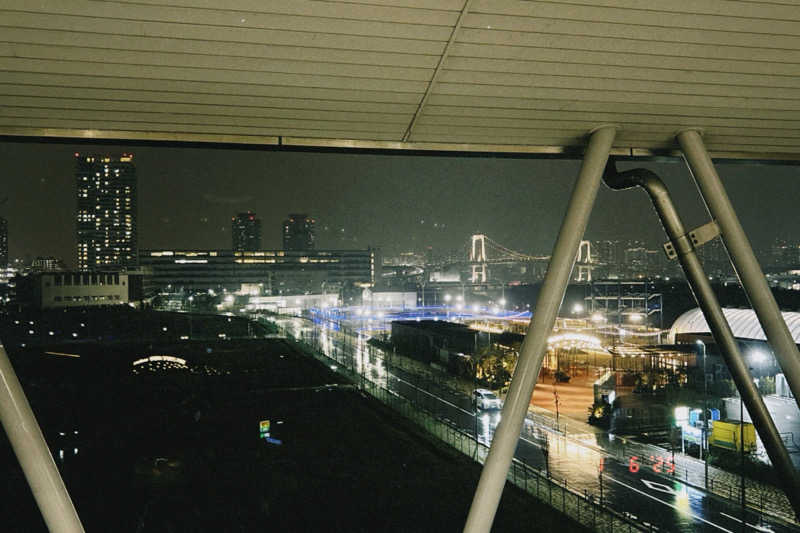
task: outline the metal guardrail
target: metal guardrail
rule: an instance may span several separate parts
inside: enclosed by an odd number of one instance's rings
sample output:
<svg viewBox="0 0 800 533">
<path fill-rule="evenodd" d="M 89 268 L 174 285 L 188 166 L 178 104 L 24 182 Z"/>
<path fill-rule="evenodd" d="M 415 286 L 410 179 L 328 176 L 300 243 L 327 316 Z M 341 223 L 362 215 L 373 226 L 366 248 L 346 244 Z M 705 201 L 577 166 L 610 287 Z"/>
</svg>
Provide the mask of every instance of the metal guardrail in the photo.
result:
<svg viewBox="0 0 800 533">
<path fill-rule="evenodd" d="M 427 411 L 411 399 L 405 398 L 358 372 L 351 364 L 351 354 L 344 355 L 337 347 L 332 355 L 324 353 L 319 345 L 296 339 L 290 332 L 284 329 L 287 339 L 307 354 L 321 361 L 334 370 L 359 385 L 360 390 L 391 408 L 424 429 L 428 433 L 466 456 L 471 458 L 480 464 L 484 464 L 490 448 L 456 426 L 452 422 Z M 566 479 L 560 480 L 515 458 L 506 478 L 517 487 L 584 526 L 603 533 L 645 531 L 658 531 L 655 525 L 637 522 L 597 500 L 594 496 L 570 487 Z M 370 354 L 380 360 L 387 361 L 379 348 L 370 347 Z M 342 336 L 348 333 L 339 331 Z"/>
</svg>

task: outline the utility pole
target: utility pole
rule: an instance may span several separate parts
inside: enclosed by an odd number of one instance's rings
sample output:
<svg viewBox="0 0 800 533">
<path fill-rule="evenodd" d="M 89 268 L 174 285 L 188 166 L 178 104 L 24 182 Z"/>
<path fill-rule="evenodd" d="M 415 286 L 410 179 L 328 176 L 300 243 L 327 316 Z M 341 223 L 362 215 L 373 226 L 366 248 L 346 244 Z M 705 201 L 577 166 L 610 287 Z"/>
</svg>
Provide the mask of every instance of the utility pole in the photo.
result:
<svg viewBox="0 0 800 533">
<path fill-rule="evenodd" d="M 554 400 L 556 411 L 556 428 L 559 429 L 559 405 L 560 403 L 558 393 L 554 383 Z"/>
</svg>

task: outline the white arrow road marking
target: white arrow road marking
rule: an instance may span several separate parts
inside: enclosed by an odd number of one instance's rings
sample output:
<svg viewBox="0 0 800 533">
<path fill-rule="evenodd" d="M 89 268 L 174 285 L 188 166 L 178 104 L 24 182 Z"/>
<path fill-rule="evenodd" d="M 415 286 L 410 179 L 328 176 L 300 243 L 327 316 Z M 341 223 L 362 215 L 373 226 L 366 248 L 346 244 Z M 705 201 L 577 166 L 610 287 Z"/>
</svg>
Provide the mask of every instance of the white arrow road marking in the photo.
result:
<svg viewBox="0 0 800 533">
<path fill-rule="evenodd" d="M 646 479 L 641 479 L 642 483 L 652 490 L 668 494 L 673 495 L 677 494 L 675 490 L 671 487 L 665 484 L 648 480 Z"/>
</svg>

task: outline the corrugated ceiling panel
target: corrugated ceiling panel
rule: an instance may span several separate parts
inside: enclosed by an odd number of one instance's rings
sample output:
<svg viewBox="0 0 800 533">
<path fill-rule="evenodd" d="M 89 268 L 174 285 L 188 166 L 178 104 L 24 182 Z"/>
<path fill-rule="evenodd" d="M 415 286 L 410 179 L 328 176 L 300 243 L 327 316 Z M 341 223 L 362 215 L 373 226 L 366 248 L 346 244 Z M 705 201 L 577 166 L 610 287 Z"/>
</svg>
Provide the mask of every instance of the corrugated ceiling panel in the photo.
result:
<svg viewBox="0 0 800 533">
<path fill-rule="evenodd" d="M 502 64 L 502 60 L 518 61 L 524 64 L 530 64 L 532 69 L 539 63 L 561 63 L 596 66 L 614 66 L 649 69 L 666 69 L 675 71 L 741 73 L 793 76 L 800 72 L 800 61 L 786 63 L 778 62 L 767 62 L 752 60 L 743 54 L 733 59 L 712 59 L 673 55 L 656 55 L 632 52 L 622 53 L 612 51 L 502 45 L 456 43 L 450 54 L 453 59 L 462 58 L 466 61 L 477 59 L 488 59 Z"/>
<path fill-rule="evenodd" d="M 526 33 L 488 29 L 465 28 L 460 34 L 459 41 L 464 43 L 553 48 L 563 48 L 579 50 L 617 52 L 623 54 L 641 54 L 657 56 L 669 56 L 735 60 L 745 58 L 751 61 L 764 61 L 782 63 L 797 63 L 800 53 L 793 49 L 767 48 L 757 46 L 743 37 L 742 46 L 724 46 L 713 44 L 684 43 L 679 41 L 669 42 L 641 39 L 624 39 L 611 36 L 577 35 L 553 35 L 542 33 Z"/>
<path fill-rule="evenodd" d="M 450 72 L 478 72 L 484 75 L 509 74 L 517 76 L 534 75 L 552 75 L 607 79 L 666 81 L 676 83 L 700 83 L 726 86 L 783 87 L 800 88 L 800 65 L 781 64 L 785 67 L 793 67 L 796 74 L 787 70 L 785 74 L 776 74 L 773 68 L 764 68 L 765 72 L 753 73 L 735 71 L 703 70 L 679 68 L 671 68 L 660 63 L 654 64 L 652 60 L 641 66 L 631 66 L 620 64 L 607 63 L 601 64 L 587 63 L 586 59 L 577 54 L 573 61 L 562 60 L 546 61 L 539 56 L 535 62 L 503 59 L 491 59 L 463 57 L 453 54 L 446 60 L 446 69 Z M 717 68 L 728 65 L 715 64 Z"/>
<path fill-rule="evenodd" d="M 455 21 L 455 15 L 444 11 L 397 9 L 297 0 L 293 2 L 265 2 L 258 8 L 243 10 L 232 1 L 210 7 L 175 7 L 166 2 L 153 3 L 146 5 L 136 2 L 100 2 L 89 0 L 60 0 L 56 2 L 30 2 L 26 0 L 4 0 L 3 7 L 10 11 L 76 17 L 147 22 L 152 21 L 193 25 L 202 25 L 237 28 L 280 29 L 292 31 L 335 33 L 350 35 L 380 36 L 432 40 L 446 40 L 449 36 L 449 28 Z"/>
<path fill-rule="evenodd" d="M 0 134 L 97 136 L 169 139 L 249 139 L 263 143 L 279 137 L 330 139 L 310 143 L 350 145 L 346 140 L 457 143 L 577 147 L 584 143 L 586 131 L 604 122 L 621 126 L 615 146 L 627 150 L 675 149 L 674 131 L 687 127 L 702 127 L 711 150 L 800 157 L 800 10 L 797 5 L 729 0 L 676 0 L 665 4 L 642 0 L 474 0 L 465 12 L 465 0 L 236 0 L 224 3 L 208 0 L 40 1 L 0 0 Z"/>
<path fill-rule="evenodd" d="M 759 2 L 744 2 L 724 0 L 701 0 L 693 3 L 683 0 L 679 3 L 671 2 L 653 2 L 620 0 L 594 2 L 493 0 L 476 0 L 471 7 L 471 14 L 507 15 L 511 19 L 517 17 L 535 17 L 547 19 L 581 21 L 590 23 L 601 22 L 680 28 L 696 28 L 706 30 L 722 30 L 742 32 L 755 32 L 760 29 L 767 34 L 797 35 L 797 28 L 791 24 L 800 20 L 796 5 Z"/>
<path fill-rule="evenodd" d="M 334 111 L 342 113 L 373 113 L 393 116 L 392 122 L 406 120 L 414 111 L 416 104 L 402 104 L 383 102 L 352 101 L 294 98 L 287 98 L 271 96 L 267 102 L 260 96 L 236 96 L 221 94 L 195 94 L 187 99 L 186 93 L 82 88 L 61 88 L 55 87 L 5 84 L 0 86 L 0 90 L 4 93 L 3 102 L 7 104 L 36 107 L 56 107 L 97 109 L 153 110 L 168 110 L 180 112 L 188 108 L 201 113 L 234 114 L 239 113 L 249 116 L 259 112 L 279 113 L 284 116 L 300 113 L 313 113 Z"/>
<path fill-rule="evenodd" d="M 88 33 L 71 31 L 27 29 L 3 27 L 2 38 L 5 43 L 38 44 L 54 50 L 67 47 L 95 48 L 112 51 L 123 51 L 160 52 L 166 54 L 198 54 L 208 56 L 223 56 L 227 58 L 249 58 L 300 61 L 329 62 L 335 64 L 378 65 L 387 66 L 434 69 L 439 59 L 439 54 L 410 54 L 394 52 L 378 52 L 367 50 L 351 50 L 236 42 L 229 42 L 126 35 L 114 35 L 106 33 Z"/>
<path fill-rule="evenodd" d="M 663 106 L 655 109 L 651 106 L 633 106 L 625 104 L 601 104 L 585 103 L 581 106 L 571 105 L 569 109 L 560 109 L 560 102 L 539 100 L 531 109 L 486 108 L 433 105 L 427 107 L 423 122 L 437 123 L 436 121 L 448 122 L 452 117 L 475 124 L 494 124 L 509 119 L 524 121 L 546 120 L 583 121 L 595 124 L 619 121 L 631 126 L 640 125 L 648 126 L 669 124 L 678 127 L 690 127 L 701 117 L 705 125 L 736 128 L 773 128 L 777 131 L 800 129 L 800 118 L 786 119 L 784 112 L 751 111 L 750 116 L 731 116 L 730 111 L 711 108 L 698 108 L 695 114 L 690 115 L 685 107 L 673 106 Z"/>
<path fill-rule="evenodd" d="M 205 120 L 214 120 L 209 117 L 245 117 L 249 119 L 261 119 L 276 118 L 306 120 L 330 120 L 346 122 L 373 122 L 381 124 L 400 124 L 406 126 L 408 113 L 368 112 L 364 109 L 338 110 L 327 110 L 319 108 L 314 110 L 285 107 L 251 107 L 216 105 L 199 105 L 195 103 L 172 103 L 93 100 L 81 98 L 80 103 L 84 104 L 84 112 L 98 112 L 146 114 L 175 114 L 189 116 L 205 116 Z M 75 99 L 54 98 L 23 96 L 9 96 L 4 99 L 4 106 L 0 111 L 18 109 L 17 113 L 22 113 L 25 108 L 34 112 L 42 108 L 54 112 L 76 110 Z"/>
</svg>

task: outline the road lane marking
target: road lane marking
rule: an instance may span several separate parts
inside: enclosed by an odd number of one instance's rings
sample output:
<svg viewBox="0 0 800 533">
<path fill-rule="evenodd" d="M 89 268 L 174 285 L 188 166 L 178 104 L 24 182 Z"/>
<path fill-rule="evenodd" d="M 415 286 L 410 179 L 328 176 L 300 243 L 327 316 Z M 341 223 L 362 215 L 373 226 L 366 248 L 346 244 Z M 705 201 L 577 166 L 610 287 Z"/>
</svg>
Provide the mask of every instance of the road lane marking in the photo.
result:
<svg viewBox="0 0 800 533">
<path fill-rule="evenodd" d="M 759 526 L 745 522 L 745 525 L 759 531 L 771 533 L 773 532 L 773 530 L 762 526 Z M 720 512 L 721 515 L 738 522 L 742 524 L 742 520 L 723 512 Z"/>
<path fill-rule="evenodd" d="M 699 516 L 693 514 L 665 501 L 658 498 L 615 479 L 605 474 L 604 477 L 644 496 L 652 499 L 658 502 L 673 508 L 682 514 L 687 515 L 710 525 L 718 529 L 727 533 L 735 533 L 732 531 L 724 528 Z"/>
<path fill-rule="evenodd" d="M 422 389 L 412 383 L 409 382 L 402 378 L 398 377 L 394 374 L 394 379 L 398 381 L 406 384 L 411 387 L 456 409 L 467 415 L 473 416 L 475 413 L 467 411 L 459 406 L 452 403 L 440 397 L 435 395 L 424 389 Z"/>
<path fill-rule="evenodd" d="M 80 358 L 81 356 L 77 354 L 73 354 L 60 352 L 46 351 L 45 354 L 52 355 L 61 356 L 65 357 Z"/>
</svg>

